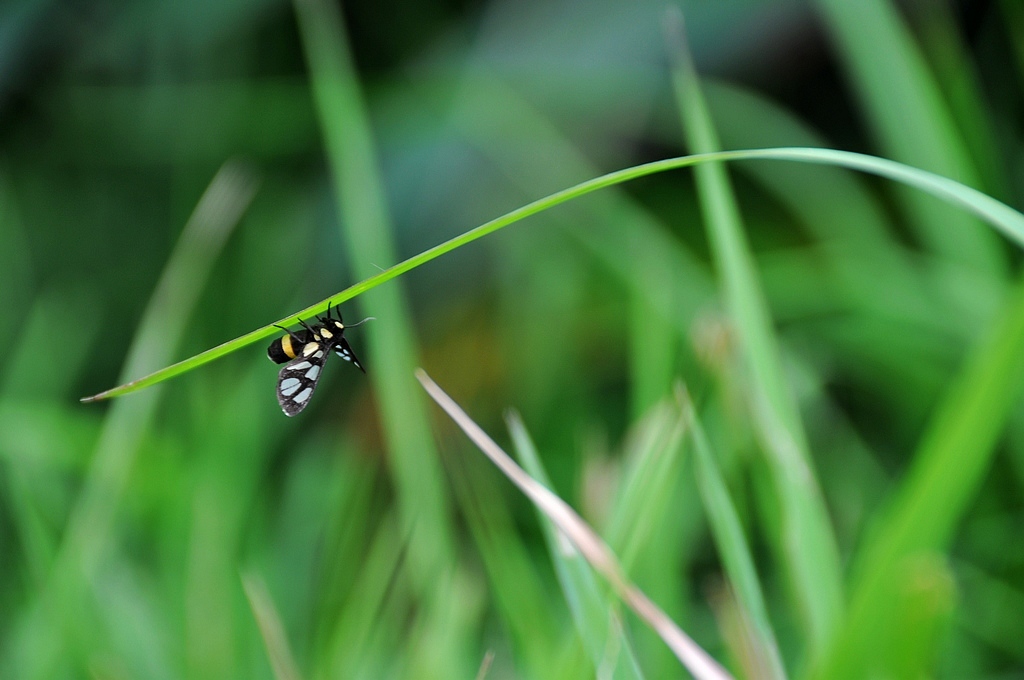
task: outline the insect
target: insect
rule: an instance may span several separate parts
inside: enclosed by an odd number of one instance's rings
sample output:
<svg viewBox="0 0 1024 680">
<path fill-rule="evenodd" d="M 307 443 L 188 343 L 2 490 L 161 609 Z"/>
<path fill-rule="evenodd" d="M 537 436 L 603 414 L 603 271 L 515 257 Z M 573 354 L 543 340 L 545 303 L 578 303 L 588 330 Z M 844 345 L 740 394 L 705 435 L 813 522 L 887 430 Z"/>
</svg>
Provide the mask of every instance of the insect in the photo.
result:
<svg viewBox="0 0 1024 680">
<path fill-rule="evenodd" d="M 372 318 L 365 319 L 357 324 L 346 327 L 342 320 L 340 308 L 336 308 L 338 319 L 333 319 L 329 305 L 326 318 L 316 317 L 318 324 L 311 326 L 301 319 L 302 330 L 294 331 L 278 326 L 288 334 L 273 341 L 267 349 L 268 357 L 277 364 L 285 364 L 279 372 L 276 392 L 279 403 L 284 413 L 290 417 L 299 413 L 307 406 L 316 387 L 323 367 L 331 350 L 366 373 L 344 335 L 345 329 L 359 325 Z"/>
</svg>

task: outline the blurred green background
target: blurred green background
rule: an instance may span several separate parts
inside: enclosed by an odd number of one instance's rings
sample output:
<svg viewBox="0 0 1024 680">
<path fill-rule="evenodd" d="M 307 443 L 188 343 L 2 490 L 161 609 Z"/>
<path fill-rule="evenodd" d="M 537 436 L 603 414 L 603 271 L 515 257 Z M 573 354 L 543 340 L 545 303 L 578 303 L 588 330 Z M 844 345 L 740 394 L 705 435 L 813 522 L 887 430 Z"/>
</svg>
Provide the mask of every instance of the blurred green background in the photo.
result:
<svg viewBox="0 0 1024 680">
<path fill-rule="evenodd" d="M 511 209 L 604 172 L 697 150 L 816 145 L 871 153 L 951 177 L 1016 207 L 1024 206 L 1024 6 L 1015 0 L 685 0 L 679 3 L 700 86 L 672 34 L 673 14 L 662 1 L 467 0 L 429 3 L 248 0 L 8 0 L 0 5 L 0 421 L 0 676 L 12 678 L 472 678 L 487 658 L 489 678 L 689 677 L 667 647 L 572 557 L 550 548 L 532 507 L 425 398 L 411 371 L 421 365 L 500 443 L 511 447 L 504 409 L 517 409 L 553 488 L 607 539 L 636 583 L 737 677 L 1024 677 L 1024 416 L 1017 387 L 1024 375 L 1024 319 L 1017 248 L 976 219 L 919 192 L 836 168 L 757 161 L 707 173 L 662 173 L 574 201 L 446 255 L 343 305 L 346 320 L 377 319 L 348 333 L 369 374 L 332 360 L 307 411 L 289 420 L 273 396 L 277 372 L 259 343 L 159 386 L 106 403 L 78 401 L 279 319 Z"/>
</svg>

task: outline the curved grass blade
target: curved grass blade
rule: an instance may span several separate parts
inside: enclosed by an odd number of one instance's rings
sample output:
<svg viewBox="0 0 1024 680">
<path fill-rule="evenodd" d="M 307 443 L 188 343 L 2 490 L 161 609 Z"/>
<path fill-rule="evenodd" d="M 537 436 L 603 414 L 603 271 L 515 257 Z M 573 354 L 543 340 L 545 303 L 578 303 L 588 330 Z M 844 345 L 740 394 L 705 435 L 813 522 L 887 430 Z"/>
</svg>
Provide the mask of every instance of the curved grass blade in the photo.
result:
<svg viewBox="0 0 1024 680">
<path fill-rule="evenodd" d="M 720 152 L 671 158 L 619 170 L 581 183 L 532 202 L 418 254 L 309 307 L 204 352 L 128 383 L 81 400 L 89 402 L 121 396 L 175 377 L 279 332 L 275 325 L 294 325 L 302 318 L 325 312 L 329 305 L 342 303 L 436 258 L 523 219 L 597 190 L 661 172 L 712 162 L 751 160 L 775 160 L 839 166 L 887 178 L 924 191 L 978 216 L 1024 248 L 1024 214 L 977 190 L 950 179 L 893 161 L 859 153 L 837 150 L 793 147 Z"/>
<path fill-rule="evenodd" d="M 723 680 L 732 676 L 677 626 L 664 612 L 630 581 L 611 550 L 568 504 L 516 464 L 422 369 L 417 369 L 416 376 L 428 393 L 497 467 L 535 504 L 586 559 L 594 569 L 604 577 L 623 601 L 635 612 L 637 616 L 658 633 L 692 675 L 699 680 Z"/>
</svg>

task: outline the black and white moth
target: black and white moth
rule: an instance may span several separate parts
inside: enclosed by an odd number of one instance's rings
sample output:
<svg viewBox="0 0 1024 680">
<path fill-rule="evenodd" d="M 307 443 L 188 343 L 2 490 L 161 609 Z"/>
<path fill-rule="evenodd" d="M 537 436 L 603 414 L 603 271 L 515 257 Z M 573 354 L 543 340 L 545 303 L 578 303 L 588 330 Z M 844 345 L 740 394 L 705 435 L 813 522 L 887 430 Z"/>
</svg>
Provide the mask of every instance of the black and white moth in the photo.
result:
<svg viewBox="0 0 1024 680">
<path fill-rule="evenodd" d="M 338 318 L 334 320 L 329 306 L 326 318 L 316 317 L 318 323 L 311 326 L 301 319 L 302 329 L 295 332 L 282 328 L 288 334 L 273 341 L 267 349 L 268 357 L 277 364 L 285 364 L 279 372 L 277 386 L 277 399 L 284 413 L 290 417 L 299 413 L 307 406 L 318 383 L 322 369 L 331 351 L 353 364 L 365 373 L 364 369 L 343 334 L 346 328 L 342 320 L 340 309 L 336 307 Z"/>
</svg>

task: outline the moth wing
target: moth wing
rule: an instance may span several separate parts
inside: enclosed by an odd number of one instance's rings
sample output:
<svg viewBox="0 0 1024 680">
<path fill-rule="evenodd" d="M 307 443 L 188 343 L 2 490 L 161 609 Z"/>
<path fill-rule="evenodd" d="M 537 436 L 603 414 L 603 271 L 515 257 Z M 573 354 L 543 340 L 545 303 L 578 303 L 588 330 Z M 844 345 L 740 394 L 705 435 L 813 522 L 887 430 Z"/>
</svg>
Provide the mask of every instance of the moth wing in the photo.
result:
<svg viewBox="0 0 1024 680">
<path fill-rule="evenodd" d="M 279 372 L 276 392 L 279 403 L 284 413 L 291 418 L 303 410 L 309 403 L 317 385 L 324 365 L 329 354 L 328 347 L 322 343 L 315 352 L 307 356 L 302 353 L 281 368 Z"/>
<path fill-rule="evenodd" d="M 335 344 L 334 351 L 342 358 L 350 362 L 365 373 L 365 369 L 359 361 L 352 348 L 344 337 L 340 337 Z"/>
</svg>

